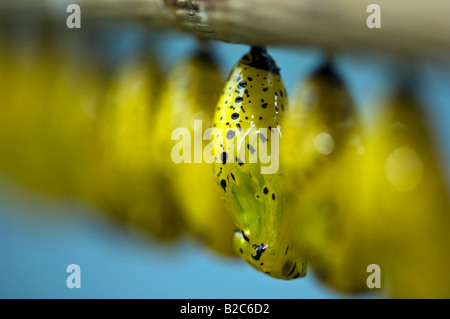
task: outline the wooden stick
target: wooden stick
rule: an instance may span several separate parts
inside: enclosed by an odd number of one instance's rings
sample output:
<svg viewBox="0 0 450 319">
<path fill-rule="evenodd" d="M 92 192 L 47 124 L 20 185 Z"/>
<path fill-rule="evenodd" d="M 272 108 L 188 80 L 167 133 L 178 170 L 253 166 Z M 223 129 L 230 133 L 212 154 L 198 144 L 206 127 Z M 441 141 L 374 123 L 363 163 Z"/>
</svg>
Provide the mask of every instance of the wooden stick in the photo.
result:
<svg viewBox="0 0 450 319">
<path fill-rule="evenodd" d="M 137 19 L 149 25 L 162 26 L 182 30 L 199 37 L 214 39 L 230 43 L 238 43 L 254 45 L 309 46 L 332 50 L 374 50 L 394 52 L 402 55 L 446 58 L 450 57 L 450 1 L 446 0 L 325 0 L 73 0 L 66 3 L 78 3 L 82 9 L 83 18 L 99 19 L 108 17 Z M 373 2 L 381 7 L 381 29 L 369 29 L 366 24 L 367 17 L 371 14 L 366 12 L 367 6 Z M 55 13 L 55 1 L 45 0 L 20 1 L 16 0 L 10 3 L 28 3 L 38 10 Z M 62 15 L 66 14 L 63 6 L 57 5 L 63 10 Z"/>
</svg>

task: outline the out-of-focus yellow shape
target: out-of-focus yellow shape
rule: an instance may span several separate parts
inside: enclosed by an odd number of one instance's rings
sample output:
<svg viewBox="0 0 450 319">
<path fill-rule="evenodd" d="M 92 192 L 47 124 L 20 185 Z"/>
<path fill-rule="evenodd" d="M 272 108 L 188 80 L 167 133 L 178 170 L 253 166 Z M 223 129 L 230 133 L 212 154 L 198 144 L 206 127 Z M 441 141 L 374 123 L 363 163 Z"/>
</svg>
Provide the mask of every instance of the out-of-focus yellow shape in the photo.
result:
<svg viewBox="0 0 450 319">
<path fill-rule="evenodd" d="M 94 103 L 99 94 L 97 82 L 102 82 L 94 70 L 75 55 L 63 48 L 54 34 L 44 27 L 33 45 L 19 41 L 11 42 L 12 47 L 7 51 L 2 73 L 2 104 L 0 108 L 0 133 L 2 137 L 0 144 L 0 167 L 4 174 L 39 192 L 60 196 L 70 196 L 76 192 L 76 177 L 79 172 L 81 159 L 93 133 L 93 122 L 83 108 L 87 100 Z"/>
<path fill-rule="evenodd" d="M 367 166 L 371 171 L 371 189 L 378 195 L 371 198 L 372 209 L 366 212 L 365 217 L 367 223 L 376 226 L 380 249 L 384 249 L 382 256 L 383 261 L 382 272 L 388 279 L 391 296 L 397 298 L 450 298 L 450 250 L 448 246 L 450 242 L 450 207 L 448 195 L 444 180 L 444 176 L 438 156 L 429 121 L 421 106 L 408 89 L 402 89 L 391 96 L 381 111 L 376 132 L 371 138 L 368 146 Z"/>
<path fill-rule="evenodd" d="M 158 114 L 156 136 L 158 140 L 158 148 L 156 152 L 160 166 L 164 168 L 167 180 L 169 180 L 179 205 L 183 221 L 189 233 L 214 251 L 224 255 L 231 256 L 235 255 L 231 243 L 233 231 L 232 221 L 230 213 L 222 200 L 220 191 L 215 184 L 215 179 L 212 173 L 212 165 L 205 162 L 202 157 L 202 163 L 194 163 L 194 120 L 202 120 L 201 140 L 205 129 L 210 127 L 211 121 L 222 84 L 222 76 L 220 70 L 209 52 L 198 52 L 178 63 L 169 71 L 163 95 L 161 108 Z M 176 128 L 187 129 L 190 133 L 191 140 L 186 143 L 191 149 L 191 163 L 183 163 L 176 164 L 172 161 L 171 154 L 173 146 L 179 142 L 171 140 L 172 133 Z M 200 153 L 208 142 L 204 141 L 198 145 Z"/>
<path fill-rule="evenodd" d="M 366 249 L 371 249 L 370 245 L 362 246 L 358 243 L 366 237 L 364 229 L 357 226 L 357 212 L 366 209 L 367 205 L 365 199 L 367 188 L 360 182 L 364 150 L 362 134 L 359 127 L 359 119 L 348 89 L 331 64 L 327 63 L 304 80 L 299 86 L 293 98 L 284 122 L 283 140 L 281 151 L 281 165 L 286 175 L 287 209 L 297 217 L 298 240 L 306 249 L 310 265 L 314 273 L 327 285 L 342 292 L 354 293 L 366 290 L 367 266 L 372 263 L 362 252 Z"/>
<path fill-rule="evenodd" d="M 402 147 L 393 151 L 388 157 L 385 164 L 385 169 L 386 177 L 388 180 L 396 190 L 404 192 L 414 189 L 420 182 L 423 171 L 423 167 L 421 159 L 415 151 L 408 147 Z"/>
<path fill-rule="evenodd" d="M 324 155 L 328 155 L 332 153 L 334 149 L 334 141 L 331 135 L 327 133 L 323 132 L 318 134 L 317 134 L 314 139 L 314 145 L 317 151 L 322 154 Z"/>
<path fill-rule="evenodd" d="M 97 129 L 100 146 L 97 154 L 99 158 L 91 166 L 92 177 L 90 189 L 91 193 L 85 195 L 105 210 L 109 214 L 132 229 L 138 229 L 139 233 L 150 235 L 159 239 L 168 240 L 175 238 L 179 233 L 179 218 L 173 195 L 170 190 L 155 157 L 156 123 L 156 113 L 160 106 L 160 92 L 163 80 L 155 57 L 144 54 L 128 61 L 119 67 L 113 74 L 107 87 L 103 104 L 99 112 Z"/>
</svg>

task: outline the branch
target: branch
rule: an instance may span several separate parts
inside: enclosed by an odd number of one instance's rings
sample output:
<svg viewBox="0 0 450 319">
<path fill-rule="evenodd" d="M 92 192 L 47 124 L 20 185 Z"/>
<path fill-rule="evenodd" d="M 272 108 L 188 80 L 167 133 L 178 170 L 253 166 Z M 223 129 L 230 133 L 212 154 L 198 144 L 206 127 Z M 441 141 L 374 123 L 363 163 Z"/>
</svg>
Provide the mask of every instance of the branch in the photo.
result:
<svg viewBox="0 0 450 319">
<path fill-rule="evenodd" d="M 219 40 L 230 43 L 237 43 L 253 45 L 308 46 L 331 50 L 368 50 L 387 51 L 415 57 L 429 56 L 443 58 L 450 57 L 450 0 L 338 0 L 174 0 L 73 0 L 82 8 L 83 18 L 128 18 L 137 19 L 149 25 L 160 26 L 181 30 L 200 37 Z M 9 6 L 17 7 L 24 3 L 38 10 L 55 13 L 55 1 L 45 0 L 14 0 Z M 369 3 L 377 3 L 381 8 L 381 29 L 369 29 L 366 24 L 366 20 L 370 13 L 365 12 Z M 62 14 L 67 14 L 62 7 Z"/>
</svg>

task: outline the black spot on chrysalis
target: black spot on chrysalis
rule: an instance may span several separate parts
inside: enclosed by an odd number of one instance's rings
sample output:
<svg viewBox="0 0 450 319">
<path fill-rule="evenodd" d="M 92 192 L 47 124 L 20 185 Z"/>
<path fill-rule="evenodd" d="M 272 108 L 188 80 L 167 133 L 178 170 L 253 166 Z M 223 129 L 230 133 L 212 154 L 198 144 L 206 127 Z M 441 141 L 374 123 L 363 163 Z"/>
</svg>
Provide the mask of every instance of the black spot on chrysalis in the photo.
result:
<svg viewBox="0 0 450 319">
<path fill-rule="evenodd" d="M 224 190 L 226 193 L 226 181 L 227 180 L 223 179 L 221 181 L 221 186 Z"/>
<path fill-rule="evenodd" d="M 226 164 L 228 158 L 228 154 L 225 152 L 224 151 L 221 155 L 221 160 L 222 164 Z"/>
<path fill-rule="evenodd" d="M 238 84 L 237 88 L 238 86 L 238 89 L 242 89 L 246 87 L 247 83 L 246 81 L 242 81 Z"/>
<path fill-rule="evenodd" d="M 241 233 L 242 235 L 244 240 L 248 242 L 249 242 L 249 239 L 241 229 Z"/>
<path fill-rule="evenodd" d="M 263 134 L 259 133 L 259 136 L 262 142 L 264 143 L 268 140 L 267 139 Z M 260 119 L 262 119 L 261 117 Z"/>
<path fill-rule="evenodd" d="M 256 260 L 260 260 L 260 258 L 262 254 L 266 250 L 267 246 L 265 246 L 262 242 L 260 245 L 254 246 L 256 250 L 256 252 L 255 256 L 251 255 L 252 258 Z"/>
</svg>

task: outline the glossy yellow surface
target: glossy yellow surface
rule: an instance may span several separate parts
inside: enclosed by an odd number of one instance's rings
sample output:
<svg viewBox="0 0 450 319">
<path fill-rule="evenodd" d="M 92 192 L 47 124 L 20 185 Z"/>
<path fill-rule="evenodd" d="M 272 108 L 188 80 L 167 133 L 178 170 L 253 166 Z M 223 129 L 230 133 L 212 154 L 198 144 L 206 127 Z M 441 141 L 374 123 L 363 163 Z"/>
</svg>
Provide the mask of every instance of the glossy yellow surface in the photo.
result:
<svg viewBox="0 0 450 319">
<path fill-rule="evenodd" d="M 288 106 L 285 88 L 276 65 L 272 58 L 263 49 L 253 48 L 235 66 L 225 84 L 218 103 L 214 121 L 219 135 L 223 137 L 214 139 L 214 148 L 216 153 L 215 172 L 217 183 L 225 197 L 226 203 L 232 207 L 235 229 L 234 246 L 239 255 L 253 267 L 275 278 L 288 279 L 306 276 L 306 264 L 301 250 L 293 239 L 295 232 L 292 222 L 292 216 L 285 212 L 284 178 L 278 168 L 278 148 L 272 149 L 278 143 L 282 143 L 279 138 L 282 130 L 280 123 Z M 272 163 L 274 171 L 264 175 L 262 168 L 267 168 Z M 267 153 L 260 153 L 263 149 Z"/>
</svg>

